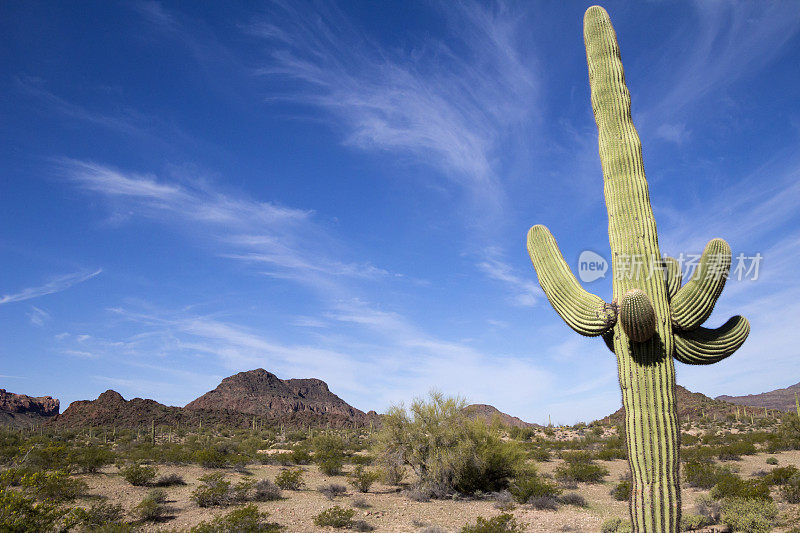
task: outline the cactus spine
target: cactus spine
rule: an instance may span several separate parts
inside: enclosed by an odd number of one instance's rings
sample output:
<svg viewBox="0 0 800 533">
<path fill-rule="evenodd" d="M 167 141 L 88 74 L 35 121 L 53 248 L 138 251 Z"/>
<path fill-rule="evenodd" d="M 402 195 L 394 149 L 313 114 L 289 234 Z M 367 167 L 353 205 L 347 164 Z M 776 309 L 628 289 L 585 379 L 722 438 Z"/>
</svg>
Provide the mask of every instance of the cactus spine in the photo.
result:
<svg viewBox="0 0 800 533">
<path fill-rule="evenodd" d="M 691 281 L 681 288 L 681 271 L 675 259 L 662 258 L 644 170 L 640 139 L 631 119 L 630 96 L 625 81 L 616 35 L 605 9 L 593 5 L 584 16 L 584 31 L 592 104 L 599 135 L 599 152 L 602 164 L 612 260 L 614 302 L 610 304 L 583 289 L 570 270 L 547 227 L 538 224 L 528 232 L 528 251 L 543 289 L 555 310 L 578 334 L 601 337 L 616 355 L 625 416 L 629 463 L 634 481 L 630 505 L 633 532 L 678 532 L 680 521 L 680 494 L 678 474 L 679 432 L 676 404 L 674 358 L 686 364 L 710 364 L 729 356 L 743 343 L 749 332 L 749 323 L 742 317 L 732 317 L 722 328 L 710 329 L 699 327 L 708 318 L 723 287 L 730 265 L 730 247 L 720 238 L 708 243 Z M 635 259 L 638 270 L 626 276 L 623 268 L 632 266 Z"/>
</svg>

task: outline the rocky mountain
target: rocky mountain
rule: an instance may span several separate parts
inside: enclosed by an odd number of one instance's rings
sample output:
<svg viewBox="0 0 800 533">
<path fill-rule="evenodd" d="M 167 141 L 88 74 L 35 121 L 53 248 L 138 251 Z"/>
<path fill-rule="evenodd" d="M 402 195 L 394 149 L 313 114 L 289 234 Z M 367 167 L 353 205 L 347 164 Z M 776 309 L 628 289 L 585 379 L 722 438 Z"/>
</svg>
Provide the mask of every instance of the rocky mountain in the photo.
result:
<svg viewBox="0 0 800 533">
<path fill-rule="evenodd" d="M 758 394 L 739 396 L 731 396 L 725 395 L 719 396 L 715 399 L 735 404 L 749 406 L 764 409 L 787 411 L 794 411 L 796 407 L 795 401 L 796 395 L 800 395 L 800 382 L 788 387 Z"/>
<path fill-rule="evenodd" d="M 22 394 L 17 394 L 8 392 L 4 389 L 0 389 L 0 425 L 28 425 L 40 421 L 46 420 L 58 415 L 60 406 L 59 400 L 49 396 L 37 397 L 33 397 Z"/>
<path fill-rule="evenodd" d="M 283 380 L 263 369 L 256 369 L 224 378 L 218 387 L 186 405 L 186 409 L 224 410 L 249 414 L 260 417 L 297 417 L 322 418 L 339 425 L 349 420 L 359 425 L 367 425 L 371 422 L 378 423 L 378 416 L 373 412 L 365 413 L 351 406 L 329 390 L 326 383 L 318 379 L 293 379 Z"/>
<path fill-rule="evenodd" d="M 263 369 L 258 369 L 225 378 L 216 389 L 191 402 L 185 407 L 167 406 L 150 399 L 134 398 L 126 401 L 117 391 L 109 390 L 101 394 L 97 399 L 72 402 L 66 410 L 54 420 L 53 424 L 70 427 L 103 426 L 132 427 L 149 427 L 151 423 L 173 426 L 206 426 L 249 427 L 256 417 L 257 422 L 271 425 L 282 424 L 292 427 L 314 426 L 349 427 L 379 424 L 379 416 L 373 411 L 367 414 L 351 406 L 330 391 L 326 383 L 317 379 L 281 379 Z"/>
<path fill-rule="evenodd" d="M 735 415 L 737 412 L 737 405 L 716 399 L 713 399 L 700 393 L 692 392 L 679 385 L 676 388 L 676 395 L 679 420 L 695 419 L 702 416 L 711 417 L 722 418 L 728 415 Z M 602 422 L 608 424 L 620 424 L 624 422 L 624 406 L 617 411 L 603 419 Z"/>
<path fill-rule="evenodd" d="M 518 418 L 502 412 L 493 406 L 485 404 L 472 404 L 464 408 L 464 410 L 470 418 L 477 418 L 484 419 L 489 425 L 495 420 L 499 420 L 502 425 L 506 426 L 523 428 L 526 427 L 541 427 L 536 424 L 526 422 Z"/>
</svg>

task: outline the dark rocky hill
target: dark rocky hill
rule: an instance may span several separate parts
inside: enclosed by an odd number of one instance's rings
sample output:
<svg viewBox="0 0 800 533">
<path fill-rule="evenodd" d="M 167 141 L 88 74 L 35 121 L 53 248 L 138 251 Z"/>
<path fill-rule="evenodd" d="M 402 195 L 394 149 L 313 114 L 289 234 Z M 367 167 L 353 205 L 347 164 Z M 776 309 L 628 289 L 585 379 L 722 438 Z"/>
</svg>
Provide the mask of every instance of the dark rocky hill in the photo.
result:
<svg viewBox="0 0 800 533">
<path fill-rule="evenodd" d="M 367 414 L 351 406 L 329 390 L 326 383 L 318 379 L 293 379 L 283 380 L 263 369 L 256 369 L 234 375 L 224 379 L 218 387 L 186 405 L 186 409 L 225 410 L 244 413 L 256 416 L 276 417 L 289 416 L 307 416 L 328 418 L 332 420 L 351 420 L 359 425 L 368 425 L 370 420 L 377 422 L 377 415 L 373 412 Z"/>
<path fill-rule="evenodd" d="M 800 382 L 788 387 L 758 394 L 738 396 L 731 396 L 725 395 L 719 396 L 715 399 L 735 404 L 767 409 L 785 411 L 794 411 L 796 407 L 795 399 L 796 395 L 800 395 Z"/>
<path fill-rule="evenodd" d="M 728 415 L 736 414 L 738 406 L 727 402 L 711 398 L 700 393 L 695 393 L 679 385 L 676 388 L 678 415 L 681 421 L 698 418 L 704 416 L 711 418 L 723 418 Z M 619 424 L 624 422 L 624 407 L 600 421 L 604 423 Z M 740 408 L 740 414 L 743 414 Z"/>
<path fill-rule="evenodd" d="M 483 419 L 489 424 L 498 419 L 501 424 L 505 426 L 525 428 L 526 427 L 541 427 L 536 424 L 526 422 L 518 418 L 502 412 L 493 406 L 485 404 L 473 404 L 463 408 L 470 418 L 479 418 Z"/>
<path fill-rule="evenodd" d="M 27 425 L 47 420 L 59 414 L 60 401 L 49 396 L 37 397 L 33 397 L 22 394 L 17 394 L 8 392 L 4 389 L 0 389 L 0 425 L 10 425 L 14 426 Z"/>
</svg>

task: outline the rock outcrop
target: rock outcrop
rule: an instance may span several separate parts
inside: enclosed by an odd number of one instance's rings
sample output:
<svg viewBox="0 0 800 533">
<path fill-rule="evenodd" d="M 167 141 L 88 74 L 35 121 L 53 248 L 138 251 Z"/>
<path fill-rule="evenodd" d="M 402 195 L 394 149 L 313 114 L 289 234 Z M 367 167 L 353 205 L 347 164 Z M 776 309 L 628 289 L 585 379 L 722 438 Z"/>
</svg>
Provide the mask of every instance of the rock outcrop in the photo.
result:
<svg viewBox="0 0 800 533">
<path fill-rule="evenodd" d="M 59 400 L 49 396 L 37 397 L 33 397 L 22 394 L 17 394 L 8 392 L 4 389 L 0 389 L 0 425 L 26 425 L 46 420 L 58 415 L 60 406 Z"/>
<path fill-rule="evenodd" d="M 517 417 L 502 412 L 493 406 L 485 404 L 473 404 L 464 408 L 464 410 L 470 418 L 477 418 L 484 419 L 489 425 L 496 421 L 505 426 L 524 428 L 528 427 L 531 428 L 542 427 L 535 424 L 526 422 Z"/>
<path fill-rule="evenodd" d="M 731 396 L 725 395 L 719 396 L 715 399 L 735 404 L 753 407 L 762 409 L 766 408 L 771 410 L 792 411 L 796 409 L 795 397 L 800 394 L 800 382 L 788 387 L 767 392 L 757 394 L 738 396 Z"/>
</svg>

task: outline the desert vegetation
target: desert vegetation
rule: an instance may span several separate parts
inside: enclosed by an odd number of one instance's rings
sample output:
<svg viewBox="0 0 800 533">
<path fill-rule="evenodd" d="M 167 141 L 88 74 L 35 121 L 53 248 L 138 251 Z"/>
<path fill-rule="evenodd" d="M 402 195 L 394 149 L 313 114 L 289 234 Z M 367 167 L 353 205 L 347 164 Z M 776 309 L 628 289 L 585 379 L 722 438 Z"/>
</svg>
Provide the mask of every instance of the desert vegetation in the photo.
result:
<svg viewBox="0 0 800 533">
<path fill-rule="evenodd" d="M 363 531 L 629 531 L 627 504 L 631 492 L 622 428 L 604 421 L 565 427 L 511 427 L 466 416 L 463 400 L 432 393 L 430 397 L 390 409 L 380 427 L 341 429 L 258 427 L 248 430 L 222 427 L 156 428 L 157 439 L 152 432 L 134 428 L 39 429 L 8 429 L 0 432 L 0 531 L 319 531 L 341 528 Z M 800 509 L 800 419 L 793 413 L 773 413 L 769 416 L 729 417 L 710 414 L 682 422 L 681 483 L 684 494 L 681 530 L 690 531 L 716 524 L 729 526 L 732 531 L 795 531 Z"/>
</svg>

